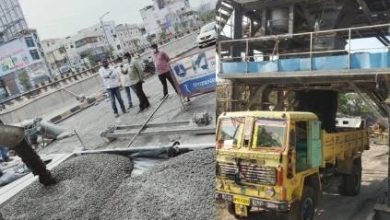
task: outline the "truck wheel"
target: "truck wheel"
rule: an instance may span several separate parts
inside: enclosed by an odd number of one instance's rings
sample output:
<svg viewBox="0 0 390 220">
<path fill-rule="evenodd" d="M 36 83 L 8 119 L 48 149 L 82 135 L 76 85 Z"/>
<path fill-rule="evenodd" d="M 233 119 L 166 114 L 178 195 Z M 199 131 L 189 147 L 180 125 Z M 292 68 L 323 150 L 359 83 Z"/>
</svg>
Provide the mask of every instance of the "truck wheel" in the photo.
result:
<svg viewBox="0 0 390 220">
<path fill-rule="evenodd" d="M 317 195 L 313 188 L 309 186 L 305 186 L 303 190 L 302 198 L 301 199 L 298 203 L 294 203 L 291 208 L 290 212 L 289 216 L 290 215 L 288 219 L 305 220 L 313 220 L 314 218 L 315 212 L 317 205 Z"/>
<path fill-rule="evenodd" d="M 362 169 L 361 162 L 356 162 L 358 163 L 354 163 L 351 174 L 344 174 L 342 178 L 342 183 L 339 189 L 341 195 L 350 196 L 355 196 L 359 194 L 360 193 L 361 185 L 361 181 Z"/>
</svg>

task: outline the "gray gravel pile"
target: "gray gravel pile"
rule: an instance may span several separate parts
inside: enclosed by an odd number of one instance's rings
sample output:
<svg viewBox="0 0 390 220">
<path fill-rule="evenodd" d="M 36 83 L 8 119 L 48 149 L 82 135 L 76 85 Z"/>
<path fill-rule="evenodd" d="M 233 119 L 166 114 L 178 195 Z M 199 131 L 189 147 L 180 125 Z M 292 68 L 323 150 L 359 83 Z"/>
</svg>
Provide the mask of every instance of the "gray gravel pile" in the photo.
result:
<svg viewBox="0 0 390 220">
<path fill-rule="evenodd" d="M 48 187 L 43 186 L 36 182 L 28 187 L 4 206 L 0 211 L 5 219 L 59 219 L 63 220 L 68 219 L 97 219 L 99 214 L 106 204 L 106 200 L 112 196 L 125 178 L 129 177 L 132 166 L 130 159 L 122 156 L 101 154 L 103 155 L 95 155 L 79 156 L 71 159 L 63 163 L 52 172 L 54 177 L 60 182 L 55 185 Z"/>
<path fill-rule="evenodd" d="M 137 220 L 164 219 L 171 220 L 178 219 L 182 220 L 189 219 L 193 220 L 214 219 L 213 197 L 214 193 L 215 157 L 214 149 L 208 150 L 199 150 L 188 153 L 169 160 L 156 166 L 151 170 L 146 172 L 139 176 L 132 177 L 124 181 L 113 196 L 108 200 L 104 210 L 101 212 L 100 219 L 115 219 L 120 220 L 124 219 Z"/>
</svg>

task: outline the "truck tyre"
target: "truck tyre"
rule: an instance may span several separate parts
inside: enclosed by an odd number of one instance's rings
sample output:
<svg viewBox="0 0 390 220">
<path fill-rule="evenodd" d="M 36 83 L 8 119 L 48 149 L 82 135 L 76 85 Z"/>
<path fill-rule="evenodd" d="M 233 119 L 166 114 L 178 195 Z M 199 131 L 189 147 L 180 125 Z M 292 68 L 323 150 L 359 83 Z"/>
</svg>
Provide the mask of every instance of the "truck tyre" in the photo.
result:
<svg viewBox="0 0 390 220">
<path fill-rule="evenodd" d="M 317 195 L 313 188 L 309 186 L 305 186 L 303 190 L 302 198 L 299 202 L 295 203 L 292 204 L 288 219 L 303 220 L 313 220 L 314 218 L 318 200 Z"/>
<path fill-rule="evenodd" d="M 359 194 L 360 192 L 361 187 L 361 183 L 362 169 L 361 161 L 360 159 L 354 163 L 352 169 L 352 173 L 350 174 L 344 174 L 342 178 L 342 183 L 340 187 L 339 188 L 340 194 L 346 196 L 355 196 Z"/>
</svg>

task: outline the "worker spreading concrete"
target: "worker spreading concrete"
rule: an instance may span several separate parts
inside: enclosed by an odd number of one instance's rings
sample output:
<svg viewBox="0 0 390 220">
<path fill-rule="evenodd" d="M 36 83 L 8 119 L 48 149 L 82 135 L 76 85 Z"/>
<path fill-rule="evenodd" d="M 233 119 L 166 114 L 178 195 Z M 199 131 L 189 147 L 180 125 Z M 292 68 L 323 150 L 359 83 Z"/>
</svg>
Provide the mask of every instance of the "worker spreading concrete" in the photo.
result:
<svg viewBox="0 0 390 220">
<path fill-rule="evenodd" d="M 10 149 L 14 150 L 16 153 L 22 160 L 31 171 L 35 175 L 39 175 L 39 182 L 45 185 L 51 185 L 56 183 L 55 179 L 52 176 L 41 159 L 31 146 L 27 141 L 25 137 L 25 133 L 23 128 L 8 125 L 4 125 L 0 120 L 0 145 Z"/>
</svg>

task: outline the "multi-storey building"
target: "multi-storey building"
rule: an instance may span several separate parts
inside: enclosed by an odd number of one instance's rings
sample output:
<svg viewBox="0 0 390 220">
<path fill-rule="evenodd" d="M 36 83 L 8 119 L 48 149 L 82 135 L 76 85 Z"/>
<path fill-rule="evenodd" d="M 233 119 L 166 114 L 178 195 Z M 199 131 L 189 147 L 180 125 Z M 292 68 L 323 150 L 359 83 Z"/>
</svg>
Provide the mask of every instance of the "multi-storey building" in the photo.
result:
<svg viewBox="0 0 390 220">
<path fill-rule="evenodd" d="M 138 52 L 150 46 L 148 42 L 144 36 L 145 33 L 144 28 L 138 25 L 134 24 L 121 24 L 116 26 L 116 30 L 119 38 L 122 43 L 123 47 L 123 52 L 137 53 Z"/>
<path fill-rule="evenodd" d="M 35 30 L 22 30 L 20 36 L 4 44 L 0 45 L 0 100 L 9 96 L 15 95 L 29 90 L 44 80 L 48 79 L 49 72 L 46 65 L 46 61 L 37 33 Z"/>
<path fill-rule="evenodd" d="M 108 22 L 103 22 L 87 28 L 81 30 L 76 34 L 79 35 L 86 35 L 101 36 L 103 37 L 103 41 L 109 51 L 111 51 L 113 56 L 122 56 L 123 54 L 123 47 L 122 43 L 119 38 L 116 29 L 115 22 L 113 21 L 106 21 Z M 96 39 L 94 39 L 98 41 L 100 40 Z"/>
<path fill-rule="evenodd" d="M 11 40 L 17 36 L 22 30 L 28 29 L 28 27 L 21 8 L 18 0 L 0 0 L 0 44 L 3 43 L 7 42 Z"/>
</svg>

